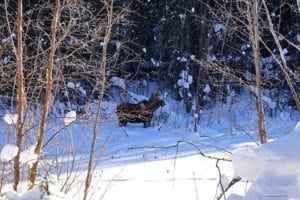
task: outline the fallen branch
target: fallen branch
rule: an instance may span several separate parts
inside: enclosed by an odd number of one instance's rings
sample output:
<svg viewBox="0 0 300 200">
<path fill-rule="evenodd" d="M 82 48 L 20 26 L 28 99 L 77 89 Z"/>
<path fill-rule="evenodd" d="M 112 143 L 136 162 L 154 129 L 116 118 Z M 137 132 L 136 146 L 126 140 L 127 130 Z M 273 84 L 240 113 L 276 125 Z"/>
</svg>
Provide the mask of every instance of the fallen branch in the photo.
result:
<svg viewBox="0 0 300 200">
<path fill-rule="evenodd" d="M 165 149 L 176 148 L 176 151 L 178 149 L 180 144 L 187 144 L 191 146 L 198 151 L 199 154 L 204 157 L 210 159 L 217 160 L 221 161 L 232 162 L 232 160 L 227 158 L 221 158 L 213 156 L 207 155 L 196 145 L 191 142 L 187 141 L 179 140 L 181 141 L 177 141 L 176 144 L 167 146 L 152 146 L 134 147 L 129 147 L 128 150 L 141 149 Z M 231 154 L 231 153 L 226 151 L 226 152 Z"/>
</svg>

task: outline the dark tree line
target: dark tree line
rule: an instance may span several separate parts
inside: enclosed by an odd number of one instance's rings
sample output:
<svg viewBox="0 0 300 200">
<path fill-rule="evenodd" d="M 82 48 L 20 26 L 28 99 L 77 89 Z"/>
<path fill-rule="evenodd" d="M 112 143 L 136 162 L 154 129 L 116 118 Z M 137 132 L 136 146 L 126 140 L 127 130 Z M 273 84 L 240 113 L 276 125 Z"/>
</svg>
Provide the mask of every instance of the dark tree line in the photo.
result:
<svg viewBox="0 0 300 200">
<path fill-rule="evenodd" d="M 185 101 L 187 112 L 197 112 L 204 107 L 213 105 L 217 102 L 226 102 L 227 96 L 243 92 L 246 85 L 255 86 L 255 72 L 252 60 L 252 48 L 246 26 L 247 18 L 240 13 L 244 9 L 247 1 L 238 2 L 226 0 L 141 0 L 127 1 L 120 0 L 115 2 L 115 9 L 126 12 L 113 27 L 113 34 L 108 47 L 109 57 L 108 77 L 115 76 L 131 81 L 140 80 L 159 82 L 162 87 L 170 89 L 174 98 Z M 104 27 L 101 27 L 103 10 L 103 6 L 100 1 L 85 1 L 62 1 L 61 21 L 58 35 L 62 43 L 57 50 L 54 84 L 60 99 L 74 99 L 74 104 L 84 104 L 91 95 L 96 99 L 98 89 L 94 88 L 96 84 L 95 74 L 99 65 L 97 61 L 101 52 Z M 24 65 L 27 94 L 31 96 L 33 101 L 42 96 L 44 86 L 41 80 L 50 43 L 51 9 L 49 1 L 27 0 L 24 3 L 24 46 L 25 58 Z M 279 0 L 266 2 L 287 61 L 291 79 L 297 92 L 299 92 L 299 46 L 300 38 L 299 9 L 296 1 Z M 261 34 L 260 49 L 260 56 L 263 93 L 276 103 L 276 109 L 282 109 L 286 106 L 294 106 L 294 101 L 291 97 L 289 87 L 285 80 L 285 76 L 273 57 L 280 54 L 269 29 L 266 14 L 263 10 L 259 17 L 259 30 Z M 15 25 L 12 20 L 15 16 L 16 2 L 11 0 L 1 0 L 0 12 L 1 30 L 0 37 L 1 41 L 0 52 L 0 91 L 3 96 L 14 96 L 16 87 L 14 81 L 15 70 L 10 38 L 16 39 L 14 35 L 10 35 L 9 28 L 15 30 Z M 64 97 L 64 91 L 69 81 L 79 83 L 86 93 L 68 91 L 74 95 L 83 97 Z M 262 4 L 259 0 L 259 5 L 262 10 Z"/>
</svg>

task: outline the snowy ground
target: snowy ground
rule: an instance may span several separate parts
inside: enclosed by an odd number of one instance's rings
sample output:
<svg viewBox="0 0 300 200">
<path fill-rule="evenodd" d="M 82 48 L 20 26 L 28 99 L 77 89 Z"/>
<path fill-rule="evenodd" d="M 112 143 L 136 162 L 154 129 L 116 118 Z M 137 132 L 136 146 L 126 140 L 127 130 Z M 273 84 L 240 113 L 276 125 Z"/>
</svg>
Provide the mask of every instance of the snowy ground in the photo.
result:
<svg viewBox="0 0 300 200">
<path fill-rule="evenodd" d="M 94 176 L 90 199 L 103 199 L 108 200 L 129 199 L 133 200 L 138 199 L 186 199 L 213 200 L 218 192 L 219 176 L 215 160 L 205 158 L 199 154 L 199 150 L 208 155 L 213 155 L 217 157 L 231 159 L 231 152 L 238 147 L 256 145 L 256 116 L 253 98 L 234 98 L 234 104 L 222 105 L 206 110 L 202 113 L 198 132 L 193 132 L 193 119 L 183 114 L 183 107 L 170 100 L 163 110 L 169 113 L 168 123 L 161 123 L 145 130 L 141 124 L 130 124 L 124 128 L 118 127 L 114 112 L 116 104 L 112 103 L 105 103 L 105 121 L 101 123 L 97 140 L 97 166 Z M 64 190 L 70 190 L 67 197 L 74 200 L 81 199 L 83 180 L 85 173 L 88 149 L 91 136 L 91 128 L 93 123 L 92 119 L 82 119 L 60 133 L 47 147 L 44 152 L 47 161 L 45 165 L 49 172 L 57 175 L 60 185 L 64 185 L 67 176 L 67 183 L 71 188 L 65 187 Z M 287 134 L 292 130 L 298 120 L 297 116 L 290 112 L 285 112 L 272 117 L 267 117 L 267 128 L 272 140 Z M 0 141 L 1 146 L 8 142 L 13 140 L 12 127 L 0 121 L 1 130 Z M 242 199 L 236 195 L 243 196 L 248 186 L 244 181 L 234 186 L 227 194 L 234 194 L 229 200 Z M 230 180 L 233 176 L 232 162 L 219 162 L 220 168 L 223 176 Z M 55 128 L 48 130 L 48 140 L 63 124 L 63 120 L 57 117 L 50 126 Z M 29 136 L 26 143 L 32 143 Z"/>
</svg>

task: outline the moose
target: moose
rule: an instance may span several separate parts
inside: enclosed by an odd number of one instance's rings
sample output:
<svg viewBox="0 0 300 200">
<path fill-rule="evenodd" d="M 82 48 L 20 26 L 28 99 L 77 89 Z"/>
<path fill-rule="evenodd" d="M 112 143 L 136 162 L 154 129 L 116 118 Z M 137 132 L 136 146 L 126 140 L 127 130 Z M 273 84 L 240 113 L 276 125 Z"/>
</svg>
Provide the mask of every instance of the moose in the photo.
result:
<svg viewBox="0 0 300 200">
<path fill-rule="evenodd" d="M 165 103 L 160 97 L 157 93 L 156 95 L 152 95 L 149 100 L 144 100 L 139 102 L 135 104 L 131 103 L 122 103 L 119 105 L 117 107 L 116 113 L 118 117 L 119 125 L 120 127 L 125 126 L 126 126 L 128 122 L 133 123 L 143 123 L 145 128 L 149 127 L 151 123 L 153 116 L 154 111 L 161 107 L 165 105 Z"/>
</svg>

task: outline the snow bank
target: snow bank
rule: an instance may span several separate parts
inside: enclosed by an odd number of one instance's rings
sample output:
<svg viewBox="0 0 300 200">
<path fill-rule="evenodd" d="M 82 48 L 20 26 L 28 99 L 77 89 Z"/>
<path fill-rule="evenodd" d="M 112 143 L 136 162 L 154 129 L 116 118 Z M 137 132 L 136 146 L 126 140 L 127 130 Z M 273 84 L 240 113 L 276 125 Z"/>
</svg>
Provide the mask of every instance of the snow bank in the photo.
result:
<svg viewBox="0 0 300 200">
<path fill-rule="evenodd" d="M 0 200 L 68 200 L 71 198 L 67 198 L 61 191 L 60 193 L 60 188 L 54 178 L 50 176 L 48 179 L 44 178 L 46 179 L 39 180 L 38 184 L 32 188 L 33 189 L 28 190 L 28 186 L 24 183 L 20 184 L 17 191 L 12 190 L 4 193 L 0 196 Z"/>
<path fill-rule="evenodd" d="M 18 151 L 19 150 L 17 146 L 12 144 L 6 144 L 2 149 L 1 151 L 0 158 L 2 162 L 7 162 L 12 160 L 17 155 Z"/>
<path fill-rule="evenodd" d="M 253 183 L 246 195 L 245 199 L 249 200 L 258 199 L 256 200 L 265 199 L 280 199 L 289 200 L 300 199 L 300 146 L 299 144 L 300 140 L 300 121 L 289 135 L 270 143 L 257 148 L 257 147 L 238 149 L 233 156 L 233 163 L 235 174 L 245 180 L 253 181 Z"/>
</svg>

